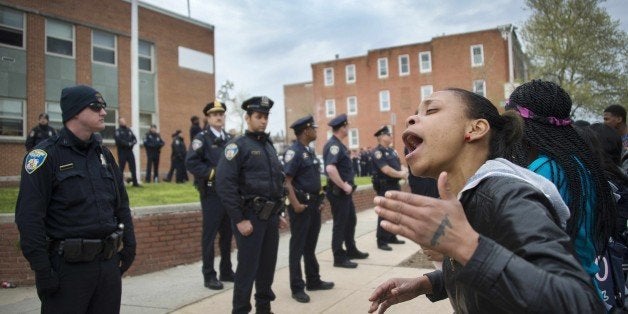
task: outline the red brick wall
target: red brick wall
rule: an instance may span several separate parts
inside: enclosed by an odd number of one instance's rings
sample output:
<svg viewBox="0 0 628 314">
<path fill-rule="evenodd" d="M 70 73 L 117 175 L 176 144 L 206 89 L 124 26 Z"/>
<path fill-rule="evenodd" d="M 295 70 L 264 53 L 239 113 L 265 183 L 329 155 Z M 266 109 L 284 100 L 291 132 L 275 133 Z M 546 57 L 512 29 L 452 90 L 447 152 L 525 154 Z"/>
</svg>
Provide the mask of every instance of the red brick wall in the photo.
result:
<svg viewBox="0 0 628 314">
<path fill-rule="evenodd" d="M 138 275 L 156 271 L 184 264 L 194 263 L 201 259 L 201 247 L 202 215 L 200 210 L 192 210 L 150 215 L 134 216 L 135 233 L 137 242 L 137 255 L 134 263 L 127 273 L 131 275 Z M 0 226 L 0 281 L 8 281 L 19 285 L 34 284 L 34 274 L 31 270 L 19 247 L 19 235 L 12 216 L 6 216 Z M 372 208 L 375 192 L 369 187 L 358 189 L 353 197 L 357 212 Z M 327 200 L 322 213 L 322 221 L 331 220 L 331 212 Z M 221 252 L 215 242 L 215 250 L 217 257 Z"/>
</svg>

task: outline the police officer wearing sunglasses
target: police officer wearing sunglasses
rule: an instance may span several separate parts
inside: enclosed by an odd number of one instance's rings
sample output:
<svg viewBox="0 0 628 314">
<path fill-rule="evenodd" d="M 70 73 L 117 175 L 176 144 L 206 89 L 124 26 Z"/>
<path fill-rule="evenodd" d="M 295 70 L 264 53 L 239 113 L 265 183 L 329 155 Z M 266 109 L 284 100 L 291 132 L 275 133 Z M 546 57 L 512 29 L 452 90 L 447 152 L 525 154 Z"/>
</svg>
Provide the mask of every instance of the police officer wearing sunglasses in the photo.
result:
<svg viewBox="0 0 628 314">
<path fill-rule="evenodd" d="M 89 86 L 80 85 L 62 89 L 60 102 L 64 127 L 58 134 L 37 145 L 25 158 L 21 178 L 15 218 L 20 234 L 20 243 L 23 253 L 35 274 L 37 292 L 40 299 L 42 313 L 96 312 L 103 313 L 119 313 L 121 296 L 121 277 L 134 261 L 136 244 L 128 198 L 119 169 L 110 151 L 104 146 L 98 132 L 105 128 L 106 104 L 101 94 Z"/>
</svg>

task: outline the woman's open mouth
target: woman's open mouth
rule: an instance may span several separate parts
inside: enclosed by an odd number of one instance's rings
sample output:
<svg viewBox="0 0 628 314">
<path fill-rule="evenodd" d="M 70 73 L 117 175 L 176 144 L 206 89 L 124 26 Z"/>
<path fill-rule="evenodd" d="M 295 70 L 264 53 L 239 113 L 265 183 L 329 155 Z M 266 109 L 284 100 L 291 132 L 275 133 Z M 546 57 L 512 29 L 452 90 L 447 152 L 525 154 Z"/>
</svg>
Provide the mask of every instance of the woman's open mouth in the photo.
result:
<svg viewBox="0 0 628 314">
<path fill-rule="evenodd" d="M 423 140 L 423 139 L 417 135 L 407 131 L 402 135 L 402 139 L 405 145 L 409 152 L 408 156 L 409 155 L 411 154 L 422 144 Z"/>
</svg>

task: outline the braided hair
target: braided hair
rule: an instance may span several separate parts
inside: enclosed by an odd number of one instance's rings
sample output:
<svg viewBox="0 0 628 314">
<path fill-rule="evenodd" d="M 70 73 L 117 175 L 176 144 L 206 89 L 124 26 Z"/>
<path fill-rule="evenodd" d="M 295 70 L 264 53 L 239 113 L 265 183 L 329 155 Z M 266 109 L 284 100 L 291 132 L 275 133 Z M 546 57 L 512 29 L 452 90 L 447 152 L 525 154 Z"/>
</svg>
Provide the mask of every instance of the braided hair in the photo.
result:
<svg viewBox="0 0 628 314">
<path fill-rule="evenodd" d="M 457 94 L 467 106 L 466 114 L 468 118 L 475 119 L 483 119 L 487 120 L 490 126 L 490 137 L 488 159 L 492 159 L 506 156 L 506 154 L 512 150 L 511 146 L 515 143 L 519 142 L 523 133 L 523 122 L 520 116 L 512 112 L 507 112 L 500 115 L 497 109 L 487 98 L 472 92 L 463 89 L 455 88 L 446 88 L 445 91 L 451 91 Z"/>
<path fill-rule="evenodd" d="M 609 238 L 613 233 L 616 214 L 616 206 L 603 172 L 599 156 L 593 152 L 584 140 L 580 136 L 571 124 L 570 115 L 572 101 L 568 93 L 555 83 L 538 80 L 534 80 L 518 87 L 514 90 L 509 99 L 506 108 L 517 110 L 524 118 L 524 133 L 523 140 L 515 145 L 509 157 L 514 162 L 526 168 L 535 156 L 530 156 L 530 152 L 535 149 L 540 153 L 555 161 L 564 171 L 570 196 L 568 206 L 571 211 L 571 217 L 567 224 L 567 232 L 574 241 L 580 227 L 585 221 L 586 198 L 583 191 L 587 185 L 583 178 L 589 176 L 594 186 L 596 202 L 592 212 L 595 223 L 593 227 L 594 245 L 597 253 L 601 253 L 605 248 Z"/>
</svg>

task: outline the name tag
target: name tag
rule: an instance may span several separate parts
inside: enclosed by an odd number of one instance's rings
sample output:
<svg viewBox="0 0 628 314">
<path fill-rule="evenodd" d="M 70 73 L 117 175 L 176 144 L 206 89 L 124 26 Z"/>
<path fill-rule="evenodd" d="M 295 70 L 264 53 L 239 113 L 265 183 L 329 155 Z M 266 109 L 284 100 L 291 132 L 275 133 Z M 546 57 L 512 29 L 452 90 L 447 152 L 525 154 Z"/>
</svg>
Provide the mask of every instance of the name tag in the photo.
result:
<svg viewBox="0 0 628 314">
<path fill-rule="evenodd" d="M 261 155 L 261 151 L 251 151 L 251 154 L 255 156 L 259 156 Z"/>
<path fill-rule="evenodd" d="M 61 165 L 60 167 L 60 171 L 64 171 L 69 170 L 73 168 L 73 163 L 68 163 L 70 164 Z"/>
</svg>

